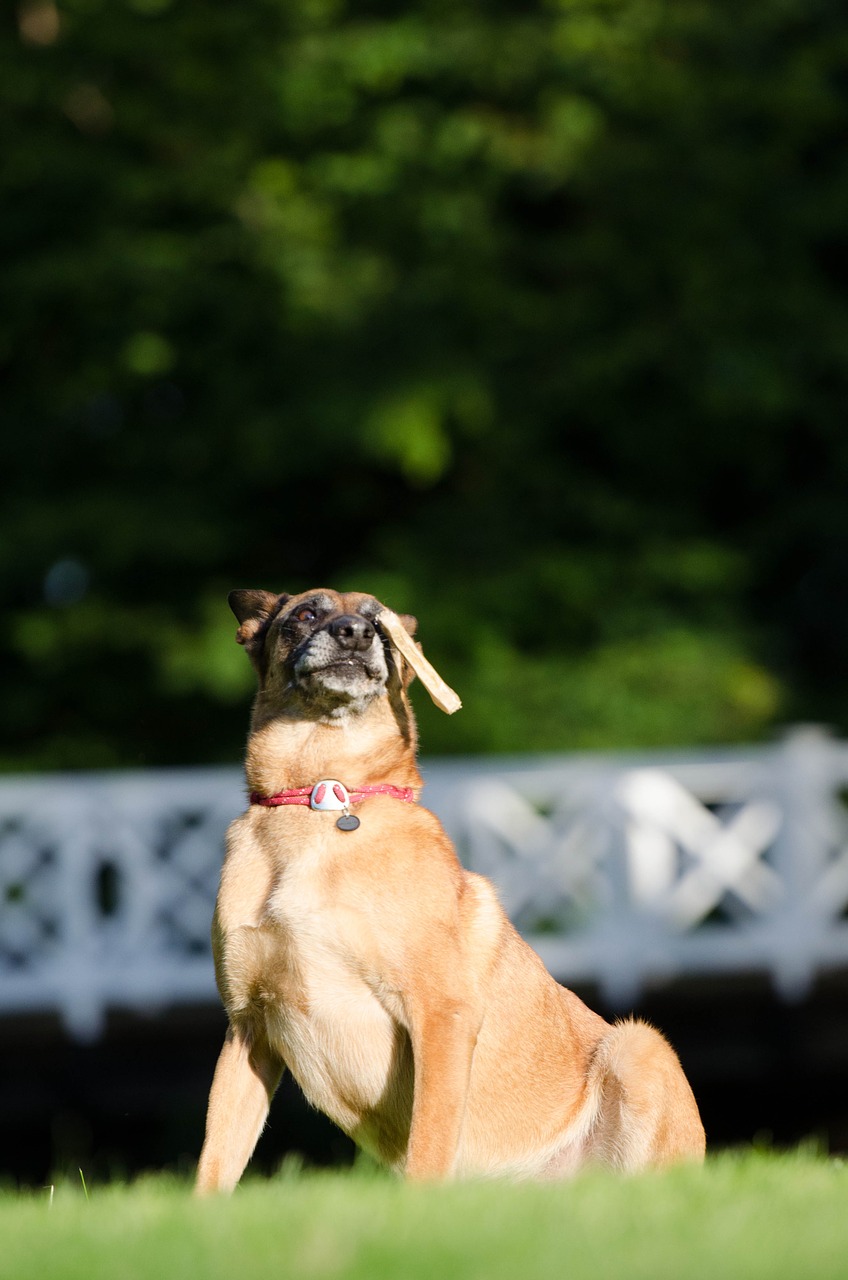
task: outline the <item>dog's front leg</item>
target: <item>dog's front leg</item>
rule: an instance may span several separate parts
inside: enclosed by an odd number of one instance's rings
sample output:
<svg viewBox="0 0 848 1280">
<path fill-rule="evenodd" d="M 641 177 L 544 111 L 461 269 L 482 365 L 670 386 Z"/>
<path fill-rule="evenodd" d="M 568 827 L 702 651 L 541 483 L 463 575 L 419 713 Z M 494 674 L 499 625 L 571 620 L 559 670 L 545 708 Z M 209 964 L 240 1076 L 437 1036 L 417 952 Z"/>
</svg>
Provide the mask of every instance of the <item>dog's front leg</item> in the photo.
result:
<svg viewBox="0 0 848 1280">
<path fill-rule="evenodd" d="M 473 1005 L 461 1000 L 444 1000 L 432 1007 L 421 1007 L 411 1010 L 410 1024 L 414 1063 L 414 1086 L 412 1120 L 405 1169 L 407 1178 L 419 1180 L 437 1180 L 449 1177 L 454 1170 L 465 1112 L 473 1055 L 481 1019 Z"/>
<path fill-rule="evenodd" d="M 283 1064 L 264 1041 L 254 1041 L 246 1030 L 230 1027 L 217 1065 L 209 1098 L 205 1140 L 199 1161 L 195 1189 L 197 1195 L 231 1191 L 238 1182 L 253 1151 L 268 1114 L 269 1105 L 283 1072 Z"/>
</svg>

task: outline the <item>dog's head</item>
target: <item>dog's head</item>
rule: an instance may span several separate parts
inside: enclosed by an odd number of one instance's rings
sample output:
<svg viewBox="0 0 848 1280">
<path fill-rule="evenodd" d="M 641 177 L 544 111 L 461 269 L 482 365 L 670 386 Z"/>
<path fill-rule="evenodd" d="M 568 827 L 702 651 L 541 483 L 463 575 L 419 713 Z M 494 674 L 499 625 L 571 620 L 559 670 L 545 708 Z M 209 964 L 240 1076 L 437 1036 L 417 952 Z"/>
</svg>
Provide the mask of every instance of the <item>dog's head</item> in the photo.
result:
<svg viewBox="0 0 848 1280">
<path fill-rule="evenodd" d="M 292 596 L 257 590 L 237 590 L 229 593 L 229 603 L 240 624 L 236 638 L 245 647 L 258 674 L 261 691 L 305 714 L 334 717 L 360 711 L 389 688 L 393 681 L 405 686 L 413 675 L 374 621 L 384 607 L 370 595 L 319 589 Z M 416 619 L 404 615 L 401 620 L 411 636 L 415 632 Z"/>
</svg>

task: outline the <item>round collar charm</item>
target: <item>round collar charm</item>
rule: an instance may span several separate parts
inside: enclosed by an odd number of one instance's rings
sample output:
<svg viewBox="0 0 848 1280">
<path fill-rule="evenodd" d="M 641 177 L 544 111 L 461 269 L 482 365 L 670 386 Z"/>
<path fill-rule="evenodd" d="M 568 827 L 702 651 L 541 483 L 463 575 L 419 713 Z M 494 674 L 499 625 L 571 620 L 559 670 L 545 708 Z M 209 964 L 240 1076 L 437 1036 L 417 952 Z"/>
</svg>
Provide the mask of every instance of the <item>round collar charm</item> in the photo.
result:
<svg viewBox="0 0 848 1280">
<path fill-rule="evenodd" d="M 324 779 L 316 783 L 312 789 L 309 800 L 310 808 L 314 810 L 325 811 L 347 811 L 350 804 L 350 796 L 348 790 L 338 780 L 330 779 Z"/>
</svg>

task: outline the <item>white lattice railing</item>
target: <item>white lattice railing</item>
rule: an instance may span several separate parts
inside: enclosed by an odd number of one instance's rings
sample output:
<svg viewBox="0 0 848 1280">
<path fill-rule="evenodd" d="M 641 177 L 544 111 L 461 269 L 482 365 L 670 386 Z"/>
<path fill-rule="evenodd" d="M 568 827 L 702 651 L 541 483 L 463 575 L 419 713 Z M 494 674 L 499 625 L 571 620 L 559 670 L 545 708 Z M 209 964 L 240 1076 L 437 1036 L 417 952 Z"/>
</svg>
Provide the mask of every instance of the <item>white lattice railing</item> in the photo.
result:
<svg viewBox="0 0 848 1280">
<path fill-rule="evenodd" d="M 220 867 L 223 830 L 244 805 L 240 771 L 230 768 L 133 773 L 61 775 L 0 781 L 0 1013 L 57 1010 L 70 1030 L 83 1039 L 98 1034 L 107 1008 L 118 1007 L 152 1010 L 181 1002 L 212 999 L 215 991 L 209 948 L 209 928 Z"/>
<path fill-rule="evenodd" d="M 682 755 L 556 757 L 431 762 L 425 769 L 425 801 L 442 819 L 467 865 L 496 881 L 506 910 L 558 978 L 567 982 L 599 982 L 613 1002 L 626 1005 L 645 985 L 678 976 L 765 972 L 785 996 L 801 996 L 818 973 L 848 965 L 848 747 L 815 730 L 797 731 L 775 746 Z M 97 1035 L 108 1008 L 153 1010 L 178 1003 L 216 1000 L 208 938 L 225 826 L 243 807 L 243 785 L 238 768 L 6 779 L 0 783 L 0 1013 L 55 1010 L 78 1037 Z"/>
</svg>

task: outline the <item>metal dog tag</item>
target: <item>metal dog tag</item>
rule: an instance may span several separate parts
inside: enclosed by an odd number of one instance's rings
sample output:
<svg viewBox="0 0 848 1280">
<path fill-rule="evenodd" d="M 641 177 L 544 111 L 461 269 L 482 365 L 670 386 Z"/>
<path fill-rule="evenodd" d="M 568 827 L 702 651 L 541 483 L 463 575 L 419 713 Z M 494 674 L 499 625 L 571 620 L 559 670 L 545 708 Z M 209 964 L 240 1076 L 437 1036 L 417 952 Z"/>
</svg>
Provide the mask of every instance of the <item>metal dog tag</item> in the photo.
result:
<svg viewBox="0 0 848 1280">
<path fill-rule="evenodd" d="M 359 819 L 355 816 L 349 813 L 345 813 L 337 820 L 336 824 L 337 828 L 343 831 L 354 831 L 361 825 Z"/>
</svg>

